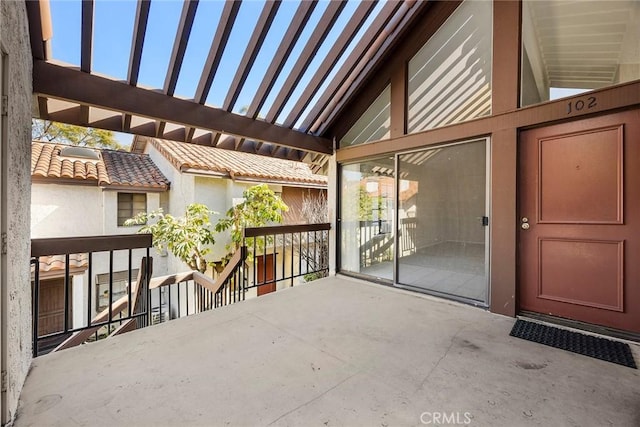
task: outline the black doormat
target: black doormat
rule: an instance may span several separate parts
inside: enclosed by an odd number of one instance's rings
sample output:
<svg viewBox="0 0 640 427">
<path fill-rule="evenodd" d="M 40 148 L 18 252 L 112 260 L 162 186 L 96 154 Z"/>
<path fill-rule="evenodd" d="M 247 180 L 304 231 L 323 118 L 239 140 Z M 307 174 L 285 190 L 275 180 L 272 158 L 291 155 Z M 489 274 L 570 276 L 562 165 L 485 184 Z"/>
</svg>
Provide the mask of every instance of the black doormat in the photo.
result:
<svg viewBox="0 0 640 427">
<path fill-rule="evenodd" d="M 510 335 L 516 337 L 572 352 L 637 369 L 629 344 L 549 326 L 533 322 L 521 320 L 517 320 L 512 329 Z"/>
</svg>

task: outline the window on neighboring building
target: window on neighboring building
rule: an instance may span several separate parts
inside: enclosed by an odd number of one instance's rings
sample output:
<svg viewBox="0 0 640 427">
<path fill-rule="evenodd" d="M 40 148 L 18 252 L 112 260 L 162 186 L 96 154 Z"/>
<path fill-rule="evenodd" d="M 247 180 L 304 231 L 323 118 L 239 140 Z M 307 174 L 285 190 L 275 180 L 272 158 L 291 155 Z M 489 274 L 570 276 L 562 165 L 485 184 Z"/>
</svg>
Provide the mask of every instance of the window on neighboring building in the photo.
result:
<svg viewBox="0 0 640 427">
<path fill-rule="evenodd" d="M 110 276 L 108 273 L 96 275 L 95 293 L 96 305 L 96 312 L 99 313 L 105 309 L 108 308 L 109 302 L 113 303 L 127 294 L 129 281 L 129 273 L 128 269 L 123 271 L 118 271 L 113 273 L 113 280 L 112 289 L 113 295 L 109 296 L 109 284 Z M 139 270 L 137 269 L 133 269 L 130 274 L 132 284 L 135 284 L 137 279 Z"/>
<path fill-rule="evenodd" d="M 118 226 L 124 226 L 125 221 L 142 212 L 146 212 L 146 194 L 142 193 L 118 193 L 118 215 L 117 222 Z"/>
</svg>

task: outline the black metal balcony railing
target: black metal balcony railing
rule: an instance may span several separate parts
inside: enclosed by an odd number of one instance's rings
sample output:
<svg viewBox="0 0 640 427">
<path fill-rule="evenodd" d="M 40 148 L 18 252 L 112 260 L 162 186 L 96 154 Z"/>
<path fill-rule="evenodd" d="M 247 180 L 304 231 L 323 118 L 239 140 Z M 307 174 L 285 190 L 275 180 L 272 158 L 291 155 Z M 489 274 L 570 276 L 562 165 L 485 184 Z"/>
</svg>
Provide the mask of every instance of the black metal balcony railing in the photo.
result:
<svg viewBox="0 0 640 427">
<path fill-rule="evenodd" d="M 273 291 L 279 286 L 293 285 L 296 278 L 302 278 L 307 281 L 328 275 L 329 243 L 328 233 L 330 229 L 330 224 L 314 224 L 250 228 L 245 229 L 243 245 L 247 247 L 248 255 L 248 275 L 246 283 L 246 289 L 257 287 L 259 295 Z"/>
<path fill-rule="evenodd" d="M 152 271 L 152 260 L 149 255 L 153 237 L 149 235 L 120 235 L 110 236 L 67 238 L 31 239 L 33 308 L 33 355 L 37 356 L 53 350 L 67 348 L 92 339 L 96 340 L 107 335 L 121 333 L 147 324 L 147 290 Z M 95 309 L 102 295 L 98 295 L 98 287 L 94 279 L 99 272 L 106 273 L 109 278 L 105 291 L 109 300 L 103 310 Z M 126 273 L 127 283 L 134 283 L 114 297 L 114 272 L 120 268 Z M 139 266 L 137 274 L 134 282 L 134 266 Z M 95 269 L 99 265 L 101 271 Z"/>
<path fill-rule="evenodd" d="M 244 300 L 249 296 L 260 296 L 294 284 L 301 280 L 308 281 L 328 275 L 328 256 L 330 223 L 250 228 L 245 229 L 243 244 L 215 280 L 197 272 L 191 272 L 151 279 L 149 290 L 151 296 L 151 324 L 158 323 L 186 316 Z"/>
<path fill-rule="evenodd" d="M 300 281 L 307 281 L 328 275 L 329 224 L 304 225 L 252 228 L 246 229 L 244 243 L 235 253 L 225 268 L 215 279 L 194 271 L 152 278 L 153 260 L 149 255 L 152 241 L 151 235 L 132 235 L 42 239 L 32 239 L 33 343 L 33 357 L 126 332 L 132 330 L 205 311 L 291 286 Z"/>
<path fill-rule="evenodd" d="M 226 267 L 215 280 L 197 271 L 192 271 L 154 278 L 150 281 L 149 290 L 150 312 L 150 325 L 191 315 L 236 302 L 244 299 L 242 293 L 237 291 L 242 289 L 243 260 L 246 256 L 244 247 L 239 249 L 230 260 Z"/>
</svg>

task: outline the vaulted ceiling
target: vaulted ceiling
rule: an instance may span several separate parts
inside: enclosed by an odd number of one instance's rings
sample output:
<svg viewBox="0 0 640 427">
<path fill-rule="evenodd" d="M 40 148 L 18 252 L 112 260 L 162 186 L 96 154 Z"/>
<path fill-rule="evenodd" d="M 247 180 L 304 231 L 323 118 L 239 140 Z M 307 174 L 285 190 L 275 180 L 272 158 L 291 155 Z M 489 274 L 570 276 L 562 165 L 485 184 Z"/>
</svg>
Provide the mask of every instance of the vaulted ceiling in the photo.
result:
<svg viewBox="0 0 640 427">
<path fill-rule="evenodd" d="M 34 117 L 67 123 L 174 140 L 309 162 L 318 168 L 333 151 L 333 142 L 323 134 L 416 16 L 420 13 L 428 2 L 415 0 L 365 1 L 228 1 L 218 3 L 220 15 L 206 17 L 215 28 L 210 38 L 203 40 L 192 30 L 196 21 L 202 17 L 204 1 L 189 0 L 183 2 L 172 42 L 161 47 L 169 56 L 163 87 L 145 87 L 140 81 L 141 62 L 154 16 L 152 10 L 160 0 L 141 0 L 135 6 L 130 42 L 111 47 L 125 53 L 129 59 L 125 79 L 101 75 L 94 70 L 96 26 L 96 15 L 111 3 L 79 0 L 79 63 L 60 63 L 51 48 L 57 25 L 66 25 L 51 19 L 51 3 L 47 0 L 27 1 L 34 68 Z M 192 93 L 178 97 L 176 89 L 180 76 L 188 70 L 199 77 Z M 208 54 L 200 61 L 185 60 L 185 54 L 191 43 L 208 43 Z M 251 29 L 242 17 L 244 5 L 257 6 L 261 9 Z M 250 35 L 242 45 L 230 43 L 236 33 L 249 31 Z M 241 52 L 240 62 L 224 61 L 230 51 Z M 217 96 L 219 106 L 210 102 L 213 90 L 223 92 Z M 251 93 L 245 106 L 239 104 L 240 94 Z M 232 75 L 228 84 L 218 84 L 217 78 Z"/>
</svg>

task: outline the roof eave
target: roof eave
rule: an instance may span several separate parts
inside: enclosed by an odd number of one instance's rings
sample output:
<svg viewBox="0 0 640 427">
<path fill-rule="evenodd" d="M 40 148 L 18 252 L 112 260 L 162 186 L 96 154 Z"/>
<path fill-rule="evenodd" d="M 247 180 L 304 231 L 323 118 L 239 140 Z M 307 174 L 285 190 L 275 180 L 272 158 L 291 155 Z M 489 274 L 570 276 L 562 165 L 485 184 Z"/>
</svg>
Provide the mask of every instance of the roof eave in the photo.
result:
<svg viewBox="0 0 640 427">
<path fill-rule="evenodd" d="M 275 185 L 284 185 L 290 187 L 312 188 L 325 189 L 329 186 L 327 183 L 297 181 L 282 179 L 272 179 L 260 177 L 242 176 L 235 173 L 228 173 L 192 168 L 183 168 L 180 172 L 187 174 L 211 178 L 230 179 L 234 181 L 259 184 L 263 183 Z"/>
<path fill-rule="evenodd" d="M 58 177 L 45 177 L 37 175 L 32 175 L 31 178 L 32 184 L 52 184 L 65 185 L 88 186 L 93 186 L 98 187 L 100 185 L 97 179 L 86 179 Z"/>
<path fill-rule="evenodd" d="M 170 189 L 170 185 L 166 185 L 161 187 L 157 186 L 141 186 L 119 185 L 103 185 L 99 187 L 104 191 L 116 191 L 134 193 L 160 193 L 168 191 Z"/>
<path fill-rule="evenodd" d="M 290 187 L 311 188 L 324 189 L 328 189 L 328 184 L 324 183 L 310 182 L 298 181 L 280 180 L 264 178 L 237 176 L 234 177 L 234 181 L 252 183 L 258 184 L 263 183 L 277 185 L 282 185 Z"/>
</svg>

